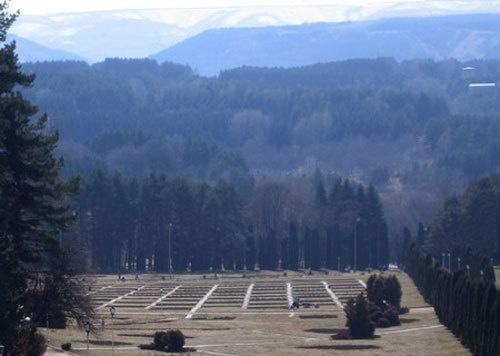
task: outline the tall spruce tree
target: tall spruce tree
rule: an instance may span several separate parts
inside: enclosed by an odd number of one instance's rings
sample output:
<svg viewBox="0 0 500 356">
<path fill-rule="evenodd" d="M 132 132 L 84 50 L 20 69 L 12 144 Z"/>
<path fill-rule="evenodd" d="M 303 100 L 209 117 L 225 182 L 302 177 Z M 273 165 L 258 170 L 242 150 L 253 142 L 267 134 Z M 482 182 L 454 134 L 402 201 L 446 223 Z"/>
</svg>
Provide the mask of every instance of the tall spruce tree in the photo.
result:
<svg viewBox="0 0 500 356">
<path fill-rule="evenodd" d="M 335 264 L 333 256 L 333 231 L 332 227 L 327 229 L 326 242 L 326 267 L 330 269 L 334 269 L 335 268 Z"/>
<path fill-rule="evenodd" d="M 319 270 L 321 266 L 322 261 L 321 244 L 319 231 L 317 228 L 312 230 L 311 241 L 311 250 L 310 252 L 311 256 L 311 260 L 310 267 L 315 270 Z"/>
<path fill-rule="evenodd" d="M 289 269 L 289 239 L 284 237 L 281 241 L 280 257 L 281 259 L 281 268 L 285 270 L 285 269 Z"/>
<path fill-rule="evenodd" d="M 24 316 L 31 312 L 28 307 L 34 284 L 30 282 L 38 277 L 34 273 L 46 270 L 51 258 L 56 258 L 59 247 L 55 236 L 67 230 L 76 219 L 70 212 L 68 197 L 76 193 L 78 189 L 78 180 L 65 181 L 58 180 L 58 173 L 63 164 L 63 160 L 55 158 L 54 153 L 58 139 L 57 133 L 49 134 L 47 128 L 47 116 L 43 115 L 37 119 L 33 118 L 38 109 L 24 98 L 18 89 L 30 87 L 35 79 L 33 75 L 22 74 L 15 51 L 15 43 L 5 44 L 7 31 L 17 16 L 8 12 L 8 1 L 0 2 L 0 44 L 4 45 L 0 50 L 0 199 L 0 293 L 0 329 L 1 341 L 6 348 L 6 355 L 17 355 L 28 354 L 36 344 L 36 318 L 29 328 L 21 328 L 19 323 Z"/>
<path fill-rule="evenodd" d="M 303 244 L 303 251 L 304 267 L 307 268 L 311 268 L 311 264 L 312 254 L 311 250 L 312 242 L 311 232 L 310 228 L 306 226 L 304 231 Z"/>
<path fill-rule="evenodd" d="M 425 241 L 425 230 L 424 225 L 420 222 L 418 225 L 417 240 L 417 244 L 422 247 Z"/>
<path fill-rule="evenodd" d="M 292 270 L 297 270 L 298 268 L 299 252 L 299 246 L 297 230 L 295 224 L 292 222 L 290 222 L 289 231 L 289 268 Z"/>
</svg>

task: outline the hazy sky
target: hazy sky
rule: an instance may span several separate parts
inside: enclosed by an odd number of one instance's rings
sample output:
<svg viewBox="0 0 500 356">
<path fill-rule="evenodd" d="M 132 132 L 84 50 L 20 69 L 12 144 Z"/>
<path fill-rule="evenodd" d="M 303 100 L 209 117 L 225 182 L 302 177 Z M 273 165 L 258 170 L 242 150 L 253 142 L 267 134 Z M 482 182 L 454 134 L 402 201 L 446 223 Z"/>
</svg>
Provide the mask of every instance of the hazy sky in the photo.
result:
<svg viewBox="0 0 500 356">
<path fill-rule="evenodd" d="M 410 2 L 408 1 L 384 0 L 278 0 L 42 0 L 11 0 L 11 10 L 20 9 L 23 14 L 38 14 L 68 12 L 93 11 L 98 10 L 133 9 L 162 8 L 185 8 L 208 7 L 237 7 L 260 6 L 284 6 L 282 7 L 297 6 L 332 5 L 368 6 L 387 5 L 399 2 Z M 428 0 L 412 0 L 411 3 L 422 3 Z M 468 0 L 472 2 L 478 0 Z"/>
</svg>

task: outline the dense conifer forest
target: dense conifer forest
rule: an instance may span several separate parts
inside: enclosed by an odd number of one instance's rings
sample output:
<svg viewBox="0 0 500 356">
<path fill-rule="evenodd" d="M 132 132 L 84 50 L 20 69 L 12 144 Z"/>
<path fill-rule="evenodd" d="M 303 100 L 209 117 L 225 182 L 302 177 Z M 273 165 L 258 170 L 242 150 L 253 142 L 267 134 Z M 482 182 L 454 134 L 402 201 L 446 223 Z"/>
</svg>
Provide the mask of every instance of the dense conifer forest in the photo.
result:
<svg viewBox="0 0 500 356">
<path fill-rule="evenodd" d="M 165 272 L 171 270 L 168 256 L 172 256 L 172 269 L 177 272 L 194 271 L 260 269 L 339 268 L 354 267 L 354 238 L 357 244 L 357 268 L 386 267 L 389 260 L 389 244 L 387 227 L 378 195 L 373 187 L 367 187 L 331 176 L 325 184 L 320 173 L 315 176 L 315 180 L 305 179 L 283 182 L 262 182 L 256 186 L 252 197 L 245 199 L 229 184 L 221 180 L 212 186 L 183 178 L 154 175 L 142 179 L 121 177 L 118 173 L 110 176 L 98 170 L 84 182 L 79 196 L 75 198 L 75 211 L 80 218 L 77 227 L 62 237 L 66 244 L 82 246 L 89 254 L 82 254 L 79 262 L 101 272 L 148 271 Z"/>
</svg>

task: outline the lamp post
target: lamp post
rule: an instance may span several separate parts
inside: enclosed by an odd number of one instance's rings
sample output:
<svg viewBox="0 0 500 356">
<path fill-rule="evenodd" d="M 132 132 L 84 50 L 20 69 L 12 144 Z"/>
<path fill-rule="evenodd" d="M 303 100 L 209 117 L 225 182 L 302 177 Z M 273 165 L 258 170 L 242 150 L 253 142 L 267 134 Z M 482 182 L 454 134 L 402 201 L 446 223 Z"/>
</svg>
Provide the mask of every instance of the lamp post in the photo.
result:
<svg viewBox="0 0 500 356">
<path fill-rule="evenodd" d="M 445 265 L 445 254 L 443 251 L 442 256 L 442 265 L 441 263 L 442 267 L 445 267 L 443 268 L 447 267 Z"/>
<path fill-rule="evenodd" d="M 112 347 L 112 355 L 114 355 L 114 332 L 113 328 L 114 316 L 116 312 L 116 308 L 113 306 L 110 307 L 111 323 L 111 329 Z"/>
<path fill-rule="evenodd" d="M 354 235 L 354 265 L 353 268 L 355 272 L 357 269 L 357 232 L 359 223 L 361 219 L 358 217 L 357 216 L 356 221 Z"/>
<path fill-rule="evenodd" d="M 451 254 L 449 253 L 447 254 L 448 258 L 448 268 L 451 272 Z"/>
<path fill-rule="evenodd" d="M 87 356 L 89 355 L 89 335 L 91 328 L 91 324 L 89 320 L 85 321 L 84 326 L 86 332 L 87 338 L 86 355 Z"/>
<path fill-rule="evenodd" d="M 3 354 L 5 347 L 2 345 L 0 345 L 0 356 L 3 356 Z"/>
<path fill-rule="evenodd" d="M 466 265 L 467 275 L 470 276 L 470 266 L 468 265 Z"/>
<path fill-rule="evenodd" d="M 461 261 L 461 259 L 459 256 L 457 259 L 458 268 L 456 269 L 460 270 L 461 264 L 460 265 Z"/>
<path fill-rule="evenodd" d="M 171 249 L 171 235 L 172 225 L 173 224 L 169 223 L 169 232 L 168 245 L 168 249 L 169 267 L 169 276 L 171 280 L 172 278 L 172 270 L 173 270 L 172 266 Z"/>
<path fill-rule="evenodd" d="M 340 256 L 338 256 L 338 271 L 340 274 Z"/>
</svg>

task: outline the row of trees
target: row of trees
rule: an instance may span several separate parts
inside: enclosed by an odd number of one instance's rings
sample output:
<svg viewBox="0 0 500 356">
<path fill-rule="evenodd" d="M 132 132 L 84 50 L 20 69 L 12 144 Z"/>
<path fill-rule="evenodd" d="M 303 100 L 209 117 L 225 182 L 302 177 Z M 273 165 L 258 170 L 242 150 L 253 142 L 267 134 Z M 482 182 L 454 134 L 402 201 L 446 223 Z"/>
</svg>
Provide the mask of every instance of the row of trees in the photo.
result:
<svg viewBox="0 0 500 356">
<path fill-rule="evenodd" d="M 85 248 L 88 252 L 87 256 L 82 255 L 82 261 L 100 270 L 117 272 L 123 270 L 154 271 L 169 272 L 171 256 L 173 271 L 193 270 L 254 269 L 257 264 L 263 269 L 331 268 L 336 269 L 348 266 L 359 268 L 387 266 L 388 261 L 388 241 L 386 225 L 376 191 L 341 179 L 332 180 L 327 193 L 320 173 L 316 183 L 304 178 L 295 182 L 304 192 L 298 196 L 292 196 L 290 182 L 267 182 L 258 186 L 250 199 L 239 194 L 230 183 L 220 181 L 214 185 L 161 175 L 151 175 L 145 179 L 125 178 L 117 174 L 111 175 L 97 170 L 91 177 L 83 182 L 80 195 L 74 199 L 74 214 L 80 218 L 77 227 L 64 235 L 63 240 Z"/>
<path fill-rule="evenodd" d="M 408 247 L 405 269 L 412 278 L 427 301 L 433 305 L 441 322 L 460 338 L 463 344 L 470 348 L 474 355 L 500 355 L 500 295 L 494 283 L 471 277 L 461 270 L 452 272 L 435 263 L 431 255 L 426 255 L 420 247 L 414 243 Z"/>
</svg>

